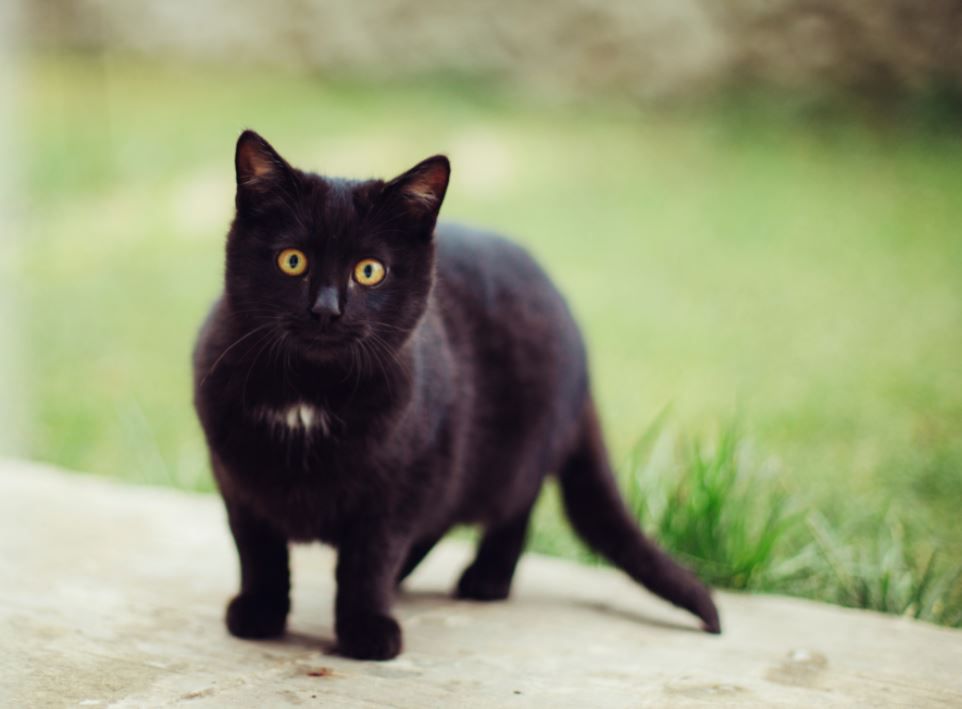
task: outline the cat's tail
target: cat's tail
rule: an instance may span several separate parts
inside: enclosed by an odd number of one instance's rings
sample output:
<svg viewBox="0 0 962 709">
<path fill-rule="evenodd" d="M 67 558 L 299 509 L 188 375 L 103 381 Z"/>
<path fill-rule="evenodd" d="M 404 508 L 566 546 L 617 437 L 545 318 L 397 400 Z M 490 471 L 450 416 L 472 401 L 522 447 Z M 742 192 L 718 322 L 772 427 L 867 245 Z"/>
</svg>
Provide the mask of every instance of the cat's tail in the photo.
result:
<svg viewBox="0 0 962 709">
<path fill-rule="evenodd" d="M 708 589 L 689 571 L 674 561 L 652 541 L 645 537 L 623 502 L 609 464 L 593 402 L 588 400 L 576 445 L 561 469 L 559 475 L 566 512 L 574 528 L 590 547 L 658 596 L 698 616 L 703 622 L 703 630 L 712 633 L 720 633 L 721 629 L 718 612 Z"/>
</svg>

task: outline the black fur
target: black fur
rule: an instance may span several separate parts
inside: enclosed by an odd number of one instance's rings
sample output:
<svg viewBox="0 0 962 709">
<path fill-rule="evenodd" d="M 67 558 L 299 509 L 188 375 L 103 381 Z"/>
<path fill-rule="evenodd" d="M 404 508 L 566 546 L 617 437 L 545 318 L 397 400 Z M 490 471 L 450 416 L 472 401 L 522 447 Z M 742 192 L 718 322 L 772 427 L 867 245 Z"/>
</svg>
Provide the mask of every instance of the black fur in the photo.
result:
<svg viewBox="0 0 962 709">
<path fill-rule="evenodd" d="M 401 630 L 390 614 L 395 587 L 454 524 L 480 524 L 485 531 L 478 553 L 456 587 L 460 597 L 482 600 L 507 598 L 533 506 L 546 474 L 558 473 L 569 517 L 579 533 L 595 549 L 660 596 L 698 615 L 708 631 L 719 632 L 718 614 L 706 588 L 643 536 L 621 501 L 610 469 L 590 393 L 583 340 L 561 295 L 526 251 L 501 238 L 434 224 L 450 177 L 446 158 L 432 157 L 391 182 L 330 179 L 292 169 L 258 134 L 247 131 L 237 141 L 237 213 L 227 240 L 226 289 L 202 328 L 195 353 L 195 401 L 240 558 L 242 587 L 227 609 L 227 626 L 237 637 L 264 638 L 283 633 L 289 606 L 288 542 L 319 540 L 338 547 L 336 629 L 341 653 L 357 658 L 386 659 L 401 651 Z M 376 287 L 361 286 L 352 276 L 356 262 L 374 257 L 387 266 L 387 277 Z M 277 253 L 293 246 L 309 258 L 308 272 L 295 278 L 277 268 Z"/>
</svg>

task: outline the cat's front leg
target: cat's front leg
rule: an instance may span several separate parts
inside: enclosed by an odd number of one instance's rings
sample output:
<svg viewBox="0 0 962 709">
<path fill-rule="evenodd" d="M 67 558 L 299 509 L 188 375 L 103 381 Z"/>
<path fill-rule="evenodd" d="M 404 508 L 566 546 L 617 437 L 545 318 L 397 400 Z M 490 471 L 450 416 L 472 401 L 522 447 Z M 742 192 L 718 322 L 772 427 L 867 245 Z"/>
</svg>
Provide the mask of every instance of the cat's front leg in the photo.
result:
<svg viewBox="0 0 962 709">
<path fill-rule="evenodd" d="M 390 613 L 395 591 L 395 581 L 406 545 L 403 540 L 393 538 L 388 529 L 379 526 L 354 529 L 340 544 L 337 564 L 336 629 L 339 651 L 344 655 L 358 659 L 381 660 L 391 659 L 401 652 L 402 638 L 400 626 Z"/>
<path fill-rule="evenodd" d="M 234 636 L 253 639 L 273 637 L 283 635 L 290 606 L 289 596 L 290 590 L 289 564 L 287 540 L 267 523 L 242 506 L 230 501 L 226 501 L 229 523 L 239 555 L 241 575 L 241 590 L 228 605 L 226 619 L 228 629 Z"/>
</svg>

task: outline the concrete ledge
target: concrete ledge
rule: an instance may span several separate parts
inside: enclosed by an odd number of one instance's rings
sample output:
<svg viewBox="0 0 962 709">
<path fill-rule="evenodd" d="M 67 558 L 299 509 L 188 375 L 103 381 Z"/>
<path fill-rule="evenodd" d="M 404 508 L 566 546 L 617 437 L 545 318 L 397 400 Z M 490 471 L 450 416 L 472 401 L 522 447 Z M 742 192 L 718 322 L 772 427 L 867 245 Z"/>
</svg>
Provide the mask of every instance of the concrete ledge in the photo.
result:
<svg viewBox="0 0 962 709">
<path fill-rule="evenodd" d="M 718 594 L 727 632 L 719 638 L 698 633 L 692 620 L 648 595 L 616 572 L 530 555 L 522 562 L 514 599 L 504 604 L 478 604 L 452 600 L 448 594 L 471 549 L 451 541 L 438 548 L 413 577 L 397 608 L 405 631 L 406 652 L 389 663 L 361 663 L 332 656 L 333 554 L 319 547 L 299 548 L 294 555 L 294 610 L 283 642 L 247 642 L 228 637 L 222 622 L 223 605 L 236 587 L 236 561 L 218 498 L 117 485 L 32 464 L 0 463 L 0 705 L 18 707 L 65 706 L 279 706 L 318 702 L 326 706 L 465 707 L 510 706 L 682 706 L 712 704 L 818 706 L 962 706 L 962 633 L 916 622 L 787 598 Z"/>
</svg>

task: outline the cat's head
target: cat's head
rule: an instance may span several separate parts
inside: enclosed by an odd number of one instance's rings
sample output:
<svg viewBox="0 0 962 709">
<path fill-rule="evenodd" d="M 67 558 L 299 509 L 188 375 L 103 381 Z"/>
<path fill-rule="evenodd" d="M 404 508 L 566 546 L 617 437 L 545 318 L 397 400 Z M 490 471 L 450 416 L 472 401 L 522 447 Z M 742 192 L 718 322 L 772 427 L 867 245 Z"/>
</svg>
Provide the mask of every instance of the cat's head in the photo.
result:
<svg viewBox="0 0 962 709">
<path fill-rule="evenodd" d="M 233 313 L 250 328 L 262 327 L 262 332 L 305 356 L 321 360 L 354 356 L 349 350 L 395 348 L 404 342 L 425 311 L 434 273 L 434 228 L 451 172 L 445 156 L 430 157 L 391 181 L 330 179 L 293 168 L 258 134 L 246 130 L 238 140 L 235 158 L 237 187 L 236 214 L 227 241 L 226 296 Z"/>
</svg>

